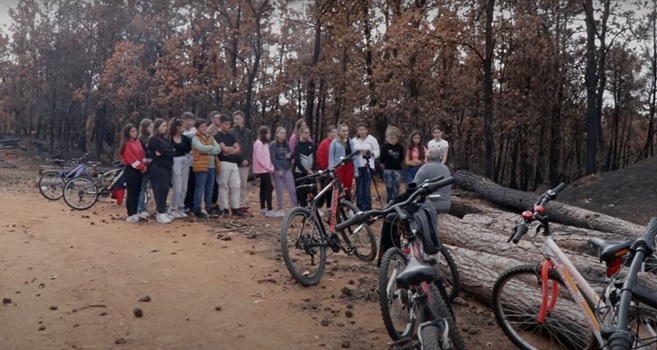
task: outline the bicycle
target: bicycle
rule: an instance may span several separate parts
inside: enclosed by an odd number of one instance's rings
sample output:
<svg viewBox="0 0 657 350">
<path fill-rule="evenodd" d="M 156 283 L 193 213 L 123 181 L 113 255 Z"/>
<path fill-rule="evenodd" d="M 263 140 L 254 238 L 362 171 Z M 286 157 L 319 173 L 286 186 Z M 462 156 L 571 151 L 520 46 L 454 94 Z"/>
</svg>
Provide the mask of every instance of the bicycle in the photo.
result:
<svg viewBox="0 0 657 350">
<path fill-rule="evenodd" d="M 359 259 L 365 262 L 373 261 L 377 252 L 376 238 L 368 224 L 359 225 L 355 229 L 350 226 L 341 227 L 340 231 L 336 229 L 336 223 L 346 220 L 359 210 L 351 201 L 346 200 L 346 193 L 343 185 L 336 175 L 337 169 L 352 159 L 358 152 L 345 157 L 334 167 L 297 179 L 296 183 L 319 179 L 325 176 L 329 176 L 333 179 L 329 184 L 310 200 L 307 207 L 297 207 L 291 210 L 284 218 L 281 232 L 281 248 L 286 267 L 294 279 L 304 286 L 310 286 L 319 283 L 324 273 L 326 264 L 326 247 L 331 248 L 334 253 L 341 251 L 348 255 L 354 255 Z M 328 231 L 319 210 L 318 201 L 330 194 L 333 205 L 331 206 Z M 294 263 L 305 259 L 310 259 L 310 266 L 299 269 Z M 287 233 L 298 225 L 300 229 L 296 235 Z M 294 218 L 300 218 L 302 223 L 295 224 Z M 341 234 L 343 244 L 338 236 L 337 231 Z M 317 254 L 320 261 L 314 261 Z M 315 272 L 310 271 L 315 267 L 317 268 Z M 314 186 L 314 184 L 308 184 L 303 186 Z M 357 247 L 354 242 L 361 243 Z"/>
<path fill-rule="evenodd" d="M 499 276 L 493 288 L 492 303 L 497 323 L 509 339 L 521 349 L 595 349 L 597 344 L 601 348 L 607 349 L 610 330 L 605 324 L 613 321 L 618 316 L 614 312 L 614 305 L 618 304 L 614 296 L 619 291 L 614 282 L 622 265 L 622 259 L 628 252 L 631 242 L 591 240 L 597 251 L 600 260 L 606 262 L 608 284 L 599 296 L 579 272 L 553 239 L 545 209 L 545 205 L 556 198 L 566 185 L 562 183 L 554 189 L 549 190 L 528 210 L 522 213 L 522 222 L 516 225 L 509 241 L 516 244 L 529 232 L 529 224 L 539 221 L 536 233 L 543 235 L 543 250 L 544 262 L 539 265 L 520 265 L 506 271 Z M 657 226 L 653 218 L 649 231 L 654 236 Z M 641 244 L 641 239 L 633 244 Z M 656 301 L 647 305 L 657 305 Z M 642 298 L 642 301 L 655 299 Z M 534 291 L 539 292 L 535 295 L 530 294 Z"/>
<path fill-rule="evenodd" d="M 68 206 L 76 210 L 85 210 L 91 208 L 97 201 L 99 196 L 108 197 L 111 195 L 111 190 L 123 180 L 123 166 L 97 175 L 97 179 L 93 180 L 85 177 L 76 177 L 67 182 L 64 188 L 64 200 Z"/>
<path fill-rule="evenodd" d="M 59 200 L 63 195 L 63 191 L 64 187 L 69 180 L 75 177 L 86 177 L 90 178 L 94 176 L 96 172 L 96 166 L 100 164 L 96 162 L 89 162 L 86 164 L 82 163 L 84 159 L 88 157 L 91 153 L 85 153 L 82 157 L 72 159 L 68 161 L 60 159 L 49 160 L 62 167 L 68 164 L 75 164 L 74 168 L 70 170 L 45 170 L 40 176 L 38 182 L 39 191 L 47 200 Z"/>
<path fill-rule="evenodd" d="M 393 341 L 391 345 L 393 349 L 464 349 L 465 345 L 456 327 L 454 317 L 443 282 L 443 278 L 436 266 L 437 262 L 434 255 L 439 252 L 440 244 L 436 230 L 435 210 L 432 204 L 422 204 L 438 189 L 454 182 L 454 178 L 450 177 L 446 179 L 442 177 L 428 180 L 418 187 L 409 189 L 410 196 L 402 202 L 392 203 L 383 209 L 357 213 L 353 218 L 337 225 L 336 229 L 366 222 L 395 213 L 405 228 L 403 232 L 407 241 L 408 254 L 395 247 L 389 248 L 384 255 L 383 262 L 379 275 L 379 300 L 385 327 Z M 397 330 L 389 308 L 395 304 L 401 306 L 400 314 L 405 317 L 401 331 Z M 418 325 L 417 340 L 413 340 L 416 322 Z M 387 274 L 392 266 L 392 274 Z"/>
</svg>

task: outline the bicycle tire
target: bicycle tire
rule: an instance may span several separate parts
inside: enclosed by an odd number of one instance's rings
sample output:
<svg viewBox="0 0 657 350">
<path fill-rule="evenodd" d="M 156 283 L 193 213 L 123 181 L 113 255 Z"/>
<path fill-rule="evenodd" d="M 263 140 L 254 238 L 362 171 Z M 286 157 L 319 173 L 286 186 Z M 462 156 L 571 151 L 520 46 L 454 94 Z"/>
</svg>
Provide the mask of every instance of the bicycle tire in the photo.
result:
<svg viewBox="0 0 657 350">
<path fill-rule="evenodd" d="M 559 341 L 560 345 L 555 345 L 549 349 L 566 349 L 570 350 L 593 349 L 597 346 L 597 341 L 593 334 L 586 325 L 579 324 L 577 319 L 573 320 L 573 316 L 565 311 L 571 309 L 579 310 L 576 302 L 571 300 L 572 304 L 563 305 L 565 301 L 554 305 L 559 308 L 547 314 L 544 324 L 536 323 L 536 316 L 540 308 L 542 293 L 528 302 L 532 304 L 518 310 L 521 314 L 507 316 L 503 309 L 502 294 L 509 281 L 515 278 L 519 281 L 515 291 L 510 291 L 510 297 L 519 302 L 524 298 L 529 299 L 527 288 L 536 287 L 541 290 L 541 265 L 520 265 L 506 271 L 499 276 L 493 288 L 492 299 L 492 305 L 496 320 L 498 324 L 508 338 L 519 348 L 525 350 L 536 350 L 540 348 L 532 345 L 522 336 L 516 332 L 510 324 L 509 319 L 519 319 L 526 330 L 536 329 L 548 333 L 551 340 Z M 551 270 L 547 278 L 559 283 L 559 295 L 565 294 L 570 295 L 561 278 L 555 271 Z M 548 349 L 544 346 L 546 338 L 539 335 L 538 341 L 541 345 L 540 350 Z M 561 325 L 561 334 L 552 334 L 551 328 L 557 329 Z M 562 339 L 566 334 L 574 334 L 577 339 Z M 555 311 L 559 311 L 566 316 L 561 320 Z M 589 306 L 594 305 L 584 296 Z M 526 282 L 519 278 L 526 275 Z M 567 324 L 559 325 L 566 321 L 571 321 Z M 581 317 L 580 313 L 576 314 Z"/>
<path fill-rule="evenodd" d="M 425 326 L 420 331 L 420 341 L 422 350 L 442 350 L 442 347 L 440 345 L 439 334 L 439 330 L 437 326 Z"/>
<path fill-rule="evenodd" d="M 47 199 L 53 201 L 58 200 L 63 197 L 64 193 L 64 187 L 66 182 L 60 171 L 45 171 L 40 177 L 38 183 L 39 190 L 42 195 Z M 54 183 L 62 183 L 56 186 L 61 186 L 59 191 L 52 191 L 52 196 L 47 190 L 48 188 L 53 189 Z"/>
<path fill-rule="evenodd" d="M 75 177 L 67 182 L 64 188 L 64 200 L 67 205 L 73 209 L 78 210 L 85 210 L 90 208 L 97 202 L 99 194 L 98 191 L 97 184 L 88 178 L 80 177 Z M 82 199 L 80 198 L 87 195 L 91 196 L 90 202 L 83 205 L 76 204 L 76 197 Z"/>
<path fill-rule="evenodd" d="M 451 304 L 460 293 L 461 284 L 460 277 L 460 273 L 451 253 L 449 248 L 443 245 L 440 250 L 439 254 L 441 254 L 445 261 L 449 270 L 449 275 L 447 275 L 444 270 L 446 268 L 440 262 L 439 264 L 446 281 L 446 286 L 451 287 L 451 290 L 446 288 L 448 291 L 448 300 Z"/>
<path fill-rule="evenodd" d="M 287 269 L 295 280 L 305 287 L 311 286 L 319 283 L 324 273 L 326 264 L 326 247 L 321 237 L 314 238 L 312 237 L 304 237 L 321 244 L 316 247 L 319 253 L 319 265 L 316 272 L 309 277 L 305 275 L 305 271 L 299 271 L 294 264 L 294 260 L 288 247 L 288 232 L 291 227 L 293 218 L 298 215 L 303 216 L 304 221 L 313 218 L 312 214 L 308 209 L 300 207 L 294 208 L 285 216 L 281 230 L 281 245 L 283 258 Z M 311 225 L 312 235 L 322 235 L 317 227 L 317 221 L 312 219 Z"/>
<path fill-rule="evenodd" d="M 355 227 L 359 228 L 356 232 L 350 227 L 340 232 L 344 240 L 349 244 L 353 246 L 353 241 L 350 237 L 358 236 L 362 237 L 363 229 L 367 238 L 367 242 L 363 245 L 368 246 L 369 244 L 370 250 L 368 254 L 363 254 L 355 245 L 354 255 L 363 262 L 371 262 L 376 258 L 377 250 L 377 245 L 376 238 L 370 226 L 366 223 Z M 339 202 L 340 211 L 338 217 L 338 223 L 348 219 L 347 213 L 343 209 L 346 207 L 354 213 L 360 212 L 355 204 L 345 199 L 341 199 Z"/>
<path fill-rule="evenodd" d="M 398 301 L 403 304 L 403 295 L 394 293 L 394 299 L 391 300 L 391 296 L 388 295 L 388 291 L 389 279 L 388 272 L 393 258 L 397 258 L 399 262 L 403 261 L 404 265 L 397 266 L 397 274 L 402 271 L 406 264 L 408 257 L 401 252 L 397 247 L 391 247 L 384 253 L 379 271 L 379 286 L 378 290 L 379 294 L 379 303 L 383 321 L 386 330 L 388 334 L 394 342 L 403 338 L 410 337 L 415 327 L 415 318 L 410 318 L 403 331 L 399 331 L 394 323 L 390 308 L 391 304 Z M 406 315 L 410 315 L 410 310 L 406 310 Z M 396 284 L 393 280 L 393 285 L 396 289 Z M 401 310 L 405 310 L 403 306 Z"/>
<path fill-rule="evenodd" d="M 429 284 L 429 288 L 431 295 L 431 304 L 429 305 L 437 315 L 447 321 L 446 322 L 448 327 L 448 340 L 450 344 L 449 349 L 462 350 L 466 348 L 463 340 L 456 325 L 453 315 L 446 302 L 433 284 Z M 438 333 L 435 338 L 438 340 L 438 348 L 443 350 L 442 341 Z M 426 344 L 422 344 L 422 349 L 432 349 L 424 346 Z"/>
</svg>

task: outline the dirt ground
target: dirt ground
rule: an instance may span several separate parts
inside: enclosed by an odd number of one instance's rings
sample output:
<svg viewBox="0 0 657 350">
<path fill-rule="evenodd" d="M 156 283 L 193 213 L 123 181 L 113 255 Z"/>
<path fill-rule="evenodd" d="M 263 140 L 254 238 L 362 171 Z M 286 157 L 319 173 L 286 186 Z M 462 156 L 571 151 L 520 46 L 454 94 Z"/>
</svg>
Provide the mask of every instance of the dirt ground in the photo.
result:
<svg viewBox="0 0 657 350">
<path fill-rule="evenodd" d="M 376 295 L 377 267 L 342 255 L 330 255 L 326 274 L 318 286 L 304 288 L 291 279 L 281 259 L 279 244 L 280 219 L 214 220 L 206 223 L 175 220 L 170 226 L 153 222 L 129 224 L 121 220 L 125 210 L 106 198 L 87 211 L 71 211 L 62 200 L 50 202 L 43 198 L 34 186 L 36 169 L 14 160 L 19 169 L 0 169 L 0 297 L 11 300 L 0 306 L 0 350 L 81 349 L 386 349 L 389 340 L 382 323 Z M 472 300 L 458 299 L 457 322 L 470 349 L 494 348 L 507 349 L 512 347 L 498 329 L 491 312 Z M 143 310 L 143 317 L 135 317 L 134 308 Z M 149 295 L 151 302 L 137 301 Z M 250 200 L 255 204 L 255 189 Z"/>
</svg>

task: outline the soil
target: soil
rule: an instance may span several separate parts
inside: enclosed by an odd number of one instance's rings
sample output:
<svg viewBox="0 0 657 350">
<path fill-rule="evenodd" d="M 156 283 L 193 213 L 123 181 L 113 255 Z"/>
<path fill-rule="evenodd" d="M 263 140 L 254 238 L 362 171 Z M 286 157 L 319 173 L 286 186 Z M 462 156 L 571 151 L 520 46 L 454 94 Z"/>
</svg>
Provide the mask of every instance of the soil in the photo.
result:
<svg viewBox="0 0 657 350">
<path fill-rule="evenodd" d="M 13 165 L 0 168 L 0 292 L 4 304 L 0 306 L 0 348 L 10 350 L 39 349 L 386 349 L 389 339 L 383 327 L 377 300 L 377 267 L 372 263 L 364 263 L 343 255 L 330 255 L 326 274 L 318 286 L 304 288 L 291 279 L 282 261 L 278 240 L 281 220 L 261 218 L 242 220 L 217 219 L 208 222 L 176 221 L 167 226 L 151 222 L 128 224 L 123 221 L 124 209 L 109 199 L 102 199 L 88 211 L 73 211 L 62 201 L 47 201 L 34 186 L 38 167 L 13 152 L 4 152 L 0 157 L 2 163 Z M 466 297 L 456 300 L 457 323 L 469 349 L 495 348 L 506 349 L 513 347 L 499 330 L 489 309 Z M 257 192 L 254 186 L 250 200 L 255 205 Z"/>
<path fill-rule="evenodd" d="M 615 171 L 588 176 L 568 185 L 560 195 L 559 200 L 576 206 L 610 215 L 642 225 L 647 225 L 651 216 L 655 216 L 655 209 L 654 205 L 657 201 L 657 159 L 653 158 L 644 160 L 626 168 Z"/>
</svg>

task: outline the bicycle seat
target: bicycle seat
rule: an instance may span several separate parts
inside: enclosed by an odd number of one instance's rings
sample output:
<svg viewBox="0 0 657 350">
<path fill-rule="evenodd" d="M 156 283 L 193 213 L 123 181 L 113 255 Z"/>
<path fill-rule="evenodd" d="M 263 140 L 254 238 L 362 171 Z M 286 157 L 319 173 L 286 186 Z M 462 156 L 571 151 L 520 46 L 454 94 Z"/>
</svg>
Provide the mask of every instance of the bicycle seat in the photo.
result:
<svg viewBox="0 0 657 350">
<path fill-rule="evenodd" d="M 595 250 L 601 262 L 605 262 L 608 263 L 617 257 L 624 255 L 628 252 L 629 248 L 633 243 L 633 240 L 606 240 L 598 238 L 590 238 L 589 243 L 590 247 Z"/>
<path fill-rule="evenodd" d="M 409 261 L 407 265 L 401 273 L 397 276 L 396 281 L 398 287 L 405 288 L 409 287 L 409 286 L 418 284 L 422 282 L 434 280 L 438 275 L 438 274 L 435 268 L 431 266 L 425 264 L 416 259 L 415 257 L 411 256 Z"/>
</svg>

